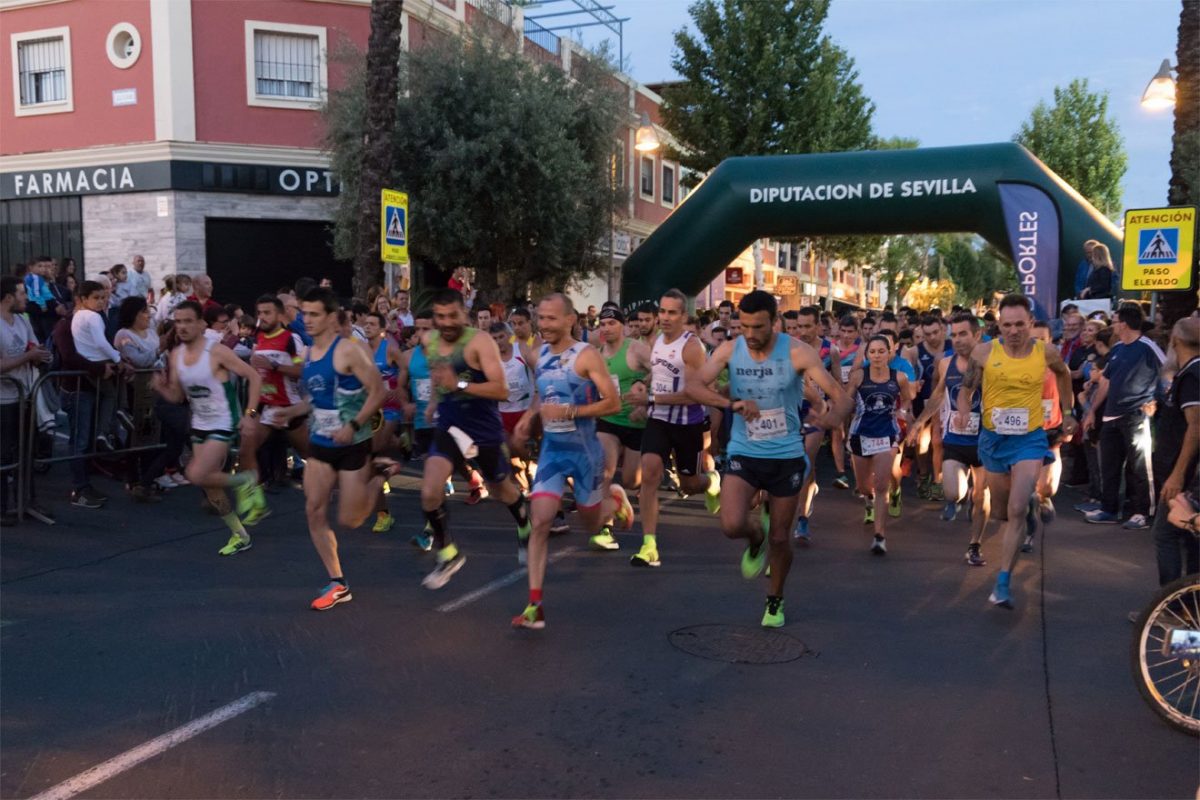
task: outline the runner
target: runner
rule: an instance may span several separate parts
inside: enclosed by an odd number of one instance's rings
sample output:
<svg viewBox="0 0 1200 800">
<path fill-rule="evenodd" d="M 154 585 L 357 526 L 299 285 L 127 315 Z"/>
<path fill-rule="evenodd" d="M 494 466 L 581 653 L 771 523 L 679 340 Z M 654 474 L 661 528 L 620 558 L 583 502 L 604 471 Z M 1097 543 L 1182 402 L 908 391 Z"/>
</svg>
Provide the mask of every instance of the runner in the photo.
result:
<svg viewBox="0 0 1200 800">
<path fill-rule="evenodd" d="M 796 514 L 802 482 L 808 469 L 803 442 L 799 436 L 801 424 L 799 409 L 806 376 L 830 397 L 835 410 L 816 421 L 831 428 L 839 426 L 851 408 L 848 396 L 822 366 L 818 351 L 775 330 L 777 307 L 772 295 L 757 289 L 747 294 L 738 304 L 744 335 L 721 345 L 700 369 L 689 373 L 687 394 L 701 403 L 729 409 L 733 414 L 729 468 L 722 488 L 721 525 L 727 538 L 750 540 L 741 560 L 742 577 L 750 580 L 761 574 L 768 559 L 763 540 L 769 544 L 770 586 L 761 623 L 765 627 L 781 627 L 785 623 L 783 590 L 793 558 L 788 531 Z M 770 497 L 768 531 L 764 532 L 758 515 L 750 512 L 760 491 Z M 708 387 L 725 367 L 729 367 L 729 398 Z M 664 296 L 664 308 L 671 297 Z"/>
<path fill-rule="evenodd" d="M 864 524 L 873 524 L 875 532 L 870 552 L 877 555 L 886 555 L 885 507 L 891 516 L 891 495 L 895 493 L 894 489 L 885 496 L 885 488 L 898 485 L 900 477 L 897 458 L 901 432 L 898 414 L 909 416 L 913 388 L 906 375 L 889 365 L 892 343 L 884 334 L 869 338 L 866 346 L 867 366 L 852 373 L 847 390 L 855 399 L 855 415 L 849 426 L 850 442 L 858 491 L 865 499 Z"/>
<path fill-rule="evenodd" d="M 532 318 L 529 309 L 522 307 L 516 307 L 509 314 L 508 321 L 513 333 L 513 344 L 522 343 L 527 350 L 529 354 L 535 353 L 541 344 L 541 340 L 533 329 Z"/>
<path fill-rule="evenodd" d="M 655 308 L 652 304 L 645 304 L 636 310 L 636 328 L 639 334 L 634 338 L 649 347 L 654 343 L 657 332 L 658 320 Z M 682 329 L 682 319 L 680 325 Z"/>
<path fill-rule="evenodd" d="M 922 414 L 907 437 L 912 445 L 922 424 L 934 415 L 941 415 L 943 431 L 943 484 L 946 501 L 942 514 L 942 520 L 953 521 L 962 507 L 970 481 L 970 492 L 968 517 L 971 523 L 970 541 L 964 560 L 970 566 L 985 566 L 986 562 L 981 553 L 981 542 L 990 514 L 990 501 L 985 472 L 978 456 L 978 444 L 981 396 L 978 390 L 971 395 L 969 423 L 965 429 L 957 426 L 955 416 L 958 395 L 971 354 L 979 342 L 979 322 L 972 314 L 961 312 L 950 318 L 950 333 L 954 354 L 938 362 L 936 377 L 936 385 Z"/>
<path fill-rule="evenodd" d="M 838 322 L 839 339 L 835 342 L 839 358 L 839 369 L 835 377 L 840 378 L 840 383 L 844 388 L 848 383 L 861 343 L 858 337 L 858 320 L 853 314 L 846 314 Z M 846 467 L 846 432 L 844 424 L 831 432 L 831 451 L 835 464 L 836 475 L 833 484 L 837 489 L 850 489 L 850 482 Z"/>
<path fill-rule="evenodd" d="M 378 311 L 368 311 L 362 317 L 362 331 L 368 350 L 384 384 L 385 394 L 382 409 L 382 424 L 372 434 L 372 454 L 385 455 L 394 449 L 397 429 L 403 419 L 402 397 L 398 389 L 399 368 L 402 354 L 397 344 L 387 333 L 387 319 L 385 314 Z M 382 533 L 392 529 L 395 520 L 388 509 L 387 495 L 390 491 L 388 482 L 384 480 L 375 504 L 376 519 L 371 530 L 376 533 Z"/>
<path fill-rule="evenodd" d="M 812 512 L 812 502 L 817 492 L 815 464 L 825 433 L 824 429 L 806 421 L 813 406 L 809 399 L 803 399 L 800 414 L 808 468 L 802 489 L 798 516 L 793 533 L 794 538 L 807 543 L 810 539 L 809 518 Z M 836 348 L 830 340 L 821 336 L 820 311 L 816 306 L 807 306 L 796 312 L 794 326 L 795 338 L 817 351 L 824 369 L 828 371 L 839 358 Z"/>
<path fill-rule="evenodd" d="M 529 601 L 523 612 L 512 619 L 512 627 L 538 629 L 545 627 L 542 597 L 551 525 L 560 506 L 568 477 L 573 480 L 578 516 L 588 533 L 596 536 L 605 517 L 615 514 L 628 527 L 632 525 L 633 509 L 620 486 L 613 486 L 607 493 L 604 480 L 604 454 L 596 435 L 596 418 L 619 410 L 620 401 L 603 359 L 594 347 L 574 339 L 571 334 L 577 316 L 568 297 L 554 292 L 538 305 L 538 326 L 544 342 L 539 352 L 536 370 L 537 392 L 532 404 L 516 427 L 517 439 L 528 439 L 535 414 L 542 420 L 543 438 L 537 474 L 530 496 L 532 532 L 528 542 L 528 565 Z"/>
<path fill-rule="evenodd" d="M 651 352 L 651 390 L 649 398 L 649 417 L 642 441 L 640 507 L 643 523 L 643 545 L 631 559 L 633 566 L 659 567 L 661 562 L 656 537 L 659 512 L 658 489 L 672 455 L 679 476 L 680 490 L 688 494 L 705 493 L 705 504 L 710 513 L 717 514 L 720 507 L 720 477 L 714 470 L 700 475 L 700 464 L 708 422 L 703 415 L 703 406 L 692 400 L 685 387 L 685 372 L 702 368 L 705 362 L 705 349 L 697 337 L 683 331 L 687 299 L 678 289 L 669 289 L 661 298 L 658 311 L 658 323 L 662 331 L 655 341 Z"/>
<path fill-rule="evenodd" d="M 1043 422 L 1042 389 L 1046 368 L 1055 371 L 1064 403 L 1070 403 L 1070 374 L 1058 351 L 1029 336 L 1033 320 L 1027 297 L 1010 293 L 999 303 L 1001 339 L 975 346 L 957 400 L 957 427 L 964 430 L 970 425 L 971 395 L 982 386 L 982 402 L 979 456 L 987 472 L 988 488 L 997 507 L 1005 509 L 1003 556 L 995 587 L 989 598 L 991 604 L 1012 609 L 1011 576 L 1023 542 L 1028 508 L 1033 497 L 1048 444 Z M 1063 408 L 1063 430 L 1068 436 L 1074 433 L 1076 425 L 1069 406 Z"/>
<path fill-rule="evenodd" d="M 419 343 L 432 329 L 432 310 L 427 309 L 416 312 L 414 316 L 414 327 L 419 337 L 417 346 L 402 353 L 397 375 L 397 388 L 400 394 L 405 418 L 412 427 L 412 451 L 414 459 L 424 459 L 429 451 L 435 428 L 433 423 L 426 413 L 432 394 L 431 381 L 424 349 Z M 426 521 L 423 530 L 410 537 L 410 542 L 419 550 L 429 552 L 433 546 L 431 529 Z M 454 490 L 448 480 L 449 493 Z"/>
<path fill-rule="evenodd" d="M 917 373 L 917 392 L 913 402 L 913 412 L 918 418 L 923 416 L 924 407 L 932 395 L 937 363 L 954 352 L 946 336 L 946 327 L 942 318 L 933 314 L 926 314 L 919 319 L 919 328 L 914 328 L 914 335 L 919 331 L 921 340 L 905 354 Z M 918 473 L 918 496 L 922 499 L 940 502 L 944 499 L 944 493 L 937 481 L 942 458 L 940 418 L 926 417 L 929 426 L 919 430 L 916 438 L 909 437 L 916 445 L 916 461 Z"/>
<path fill-rule="evenodd" d="M 528 439 L 520 442 L 513 436 L 516 427 L 534 401 L 535 389 L 532 365 L 534 361 L 523 340 L 514 336 L 514 332 L 508 324 L 501 322 L 493 322 L 488 332 L 497 345 L 504 370 L 508 394 L 506 400 L 499 403 L 499 409 L 511 458 L 514 474 L 523 492 L 528 492 L 533 480 L 529 472 Z M 509 318 L 518 318 L 515 311 Z M 514 347 L 514 339 L 521 344 Z"/>
<path fill-rule="evenodd" d="M 238 492 L 240 511 L 246 514 L 255 507 L 242 501 L 250 495 L 243 487 L 257 487 L 257 476 L 254 470 L 245 470 L 231 476 L 224 471 L 231 444 L 238 434 L 252 436 L 257 424 L 257 411 L 262 383 L 259 374 L 225 347 L 204 337 L 201 306 L 197 301 L 184 300 L 173 311 L 174 329 L 180 344 L 172 350 L 170 374 L 155 373 L 152 386 L 170 403 L 188 402 L 191 412 L 192 457 L 186 468 L 186 479 L 202 488 L 208 501 L 231 531 L 230 540 L 217 552 L 225 557 L 251 548 L 251 539 L 237 513 L 232 510 L 225 489 L 232 488 Z M 234 374 L 248 383 L 248 409 L 242 414 L 233 378 Z"/>
<path fill-rule="evenodd" d="M 422 582 L 427 589 L 441 589 L 466 562 L 449 533 L 444 488 L 455 468 L 465 470 L 468 458 L 477 462 L 490 495 L 508 508 L 518 526 L 519 556 L 522 560 L 530 532 L 527 506 L 514 480 L 497 403 L 509 397 L 505 375 L 496 344 L 491 338 L 466 325 L 467 313 L 462 295 L 452 288 L 436 291 L 432 299 L 434 327 L 422 345 L 429 365 L 431 385 L 437 397 L 435 429 L 424 467 L 421 501 L 437 553 L 437 566 Z M 433 415 L 433 408 L 426 408 L 427 419 Z"/>
<path fill-rule="evenodd" d="M 599 330 L 602 354 L 619 395 L 621 406 L 617 413 L 601 417 L 596 423 L 597 434 L 604 451 L 604 478 L 606 491 L 612 485 L 619 462 L 623 470 L 619 487 L 623 491 L 634 491 L 640 488 L 642 439 L 646 424 L 646 377 L 650 368 L 650 347 L 624 335 L 624 315 L 617 306 L 604 306 L 599 315 Z M 616 550 L 620 547 L 612 532 L 610 519 L 604 519 L 605 524 L 589 543 L 594 549 Z"/>
<path fill-rule="evenodd" d="M 1053 370 L 1047 369 L 1044 377 L 1042 395 L 1043 416 L 1048 442 L 1048 449 L 1039 478 L 1035 495 L 1031 500 L 1026 522 L 1026 536 L 1020 551 L 1028 553 L 1033 551 L 1033 542 L 1045 525 L 1054 521 L 1057 512 L 1052 501 L 1057 492 L 1062 470 L 1061 445 L 1074 438 L 1063 434 L 1063 419 L 1057 377 Z M 1052 343 L 1049 323 L 1039 320 L 1033 323 L 1031 334 L 1048 348 Z"/>
</svg>

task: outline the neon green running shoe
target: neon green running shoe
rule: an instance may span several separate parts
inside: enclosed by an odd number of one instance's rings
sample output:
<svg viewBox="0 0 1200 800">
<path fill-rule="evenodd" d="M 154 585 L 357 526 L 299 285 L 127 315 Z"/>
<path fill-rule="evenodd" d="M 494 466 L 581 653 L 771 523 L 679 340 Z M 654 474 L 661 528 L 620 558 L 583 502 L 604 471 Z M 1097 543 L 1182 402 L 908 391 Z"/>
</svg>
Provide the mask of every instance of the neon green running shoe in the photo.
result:
<svg viewBox="0 0 1200 800">
<path fill-rule="evenodd" d="M 719 473 L 715 471 L 711 471 L 707 473 L 710 479 L 710 484 L 705 493 L 704 501 L 707 511 L 711 514 L 718 514 L 721 506 L 720 497 L 721 481 Z"/>
<path fill-rule="evenodd" d="M 779 628 L 784 626 L 785 620 L 783 608 L 784 604 L 784 598 L 768 596 L 766 603 L 766 608 L 761 623 L 762 627 L 769 628 Z"/>
<path fill-rule="evenodd" d="M 743 553 L 741 560 L 741 572 L 744 579 L 751 580 L 762 574 L 766 565 L 768 547 L 765 539 L 758 544 L 757 553 L 752 553 L 753 546 L 747 546 Z"/>
<path fill-rule="evenodd" d="M 372 527 L 372 532 L 377 533 L 383 533 L 388 531 L 393 527 L 395 520 L 394 516 L 389 513 L 387 514 L 377 514 L 375 522 Z"/>
<path fill-rule="evenodd" d="M 248 511 L 244 512 L 242 520 L 244 525 L 248 526 L 252 526 L 256 525 L 272 513 L 271 509 L 267 504 L 265 494 L 260 485 L 254 485 L 250 494 L 250 506 Z"/>
<path fill-rule="evenodd" d="M 619 544 L 608 526 L 603 526 L 597 534 L 589 537 L 589 546 L 594 550 L 611 551 L 619 549 Z"/>
<path fill-rule="evenodd" d="M 531 522 L 527 521 L 524 525 L 518 525 L 517 532 L 518 538 L 523 542 L 527 541 L 531 534 L 532 528 Z"/>
<path fill-rule="evenodd" d="M 219 555 L 224 556 L 229 556 L 250 549 L 251 545 L 251 538 L 247 535 L 235 533 L 231 536 L 227 544 L 218 551 Z"/>
<path fill-rule="evenodd" d="M 655 546 L 643 544 L 640 550 L 636 554 L 631 557 L 631 565 L 639 567 L 659 567 L 661 563 L 659 554 Z"/>
<path fill-rule="evenodd" d="M 874 499 L 875 498 L 869 497 L 865 499 L 864 517 L 863 524 L 873 524 L 875 520 Z"/>
<path fill-rule="evenodd" d="M 902 503 L 901 490 L 898 488 L 893 491 L 889 491 L 888 498 L 888 512 L 889 516 L 896 518 L 900 517 L 901 513 Z"/>
<path fill-rule="evenodd" d="M 527 629 L 540 630 L 545 628 L 545 621 L 544 612 L 540 604 L 528 604 L 523 612 L 512 619 L 511 624 L 514 629 L 519 629 L 523 628 Z"/>
</svg>

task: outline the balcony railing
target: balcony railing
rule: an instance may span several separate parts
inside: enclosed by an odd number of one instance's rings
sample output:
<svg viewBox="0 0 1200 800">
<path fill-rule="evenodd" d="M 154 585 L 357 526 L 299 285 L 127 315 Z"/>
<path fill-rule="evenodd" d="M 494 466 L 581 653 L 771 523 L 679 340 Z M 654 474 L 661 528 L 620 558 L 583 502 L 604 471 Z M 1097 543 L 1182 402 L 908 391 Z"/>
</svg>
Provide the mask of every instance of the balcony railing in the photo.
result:
<svg viewBox="0 0 1200 800">
<path fill-rule="evenodd" d="M 514 19 L 514 11 L 512 5 L 506 0 L 465 0 L 467 5 L 476 9 L 505 25 L 511 27 Z"/>
<path fill-rule="evenodd" d="M 560 52 L 561 41 L 559 37 L 534 20 L 528 18 L 524 19 L 524 37 L 537 46 L 557 56 Z"/>
</svg>

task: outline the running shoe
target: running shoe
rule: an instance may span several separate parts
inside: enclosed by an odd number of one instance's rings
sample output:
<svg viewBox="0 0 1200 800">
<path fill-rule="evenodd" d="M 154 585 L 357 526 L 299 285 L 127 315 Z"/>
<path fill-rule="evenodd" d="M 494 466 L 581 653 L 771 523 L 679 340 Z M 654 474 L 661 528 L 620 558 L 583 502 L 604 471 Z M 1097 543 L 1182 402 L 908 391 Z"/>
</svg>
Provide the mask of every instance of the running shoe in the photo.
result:
<svg viewBox="0 0 1200 800">
<path fill-rule="evenodd" d="M 452 479 L 447 479 L 445 486 L 444 492 L 446 497 L 452 496 L 455 491 Z"/>
<path fill-rule="evenodd" d="M 680 493 L 681 489 L 677 478 L 673 469 L 666 469 L 660 484 L 660 489 Z"/>
<path fill-rule="evenodd" d="M 470 492 L 465 502 L 469 505 L 473 505 L 477 504 L 482 500 L 487 498 L 490 495 L 481 480 L 477 483 L 473 482 L 469 486 Z"/>
<path fill-rule="evenodd" d="M 874 555 L 886 555 L 887 550 L 886 545 L 886 539 L 882 536 L 876 534 L 870 549 L 870 552 Z"/>
<path fill-rule="evenodd" d="M 931 483 L 928 489 L 928 496 L 926 499 L 932 502 L 941 502 L 945 500 L 945 495 L 943 487 L 937 483 Z"/>
<path fill-rule="evenodd" d="M 86 487 L 71 493 L 71 505 L 78 507 L 90 509 L 98 509 L 102 507 L 108 498 L 90 487 Z"/>
<path fill-rule="evenodd" d="M 247 550 L 251 548 L 251 539 L 248 535 L 233 533 L 225 546 L 221 548 L 218 552 L 220 556 L 229 556 Z"/>
<path fill-rule="evenodd" d="M 251 526 L 256 525 L 271 514 L 271 510 L 266 501 L 265 494 L 261 486 L 257 485 L 252 487 L 251 498 L 251 503 L 249 511 L 245 513 L 242 520 L 244 525 Z"/>
<path fill-rule="evenodd" d="M 998 581 L 989 597 L 989 601 L 994 606 L 1010 609 L 1014 608 L 1009 584 Z"/>
<path fill-rule="evenodd" d="M 191 483 L 182 472 L 174 472 L 168 474 L 168 476 L 176 486 L 186 486 L 191 485 Z"/>
<path fill-rule="evenodd" d="M 1088 512 L 1101 509 L 1103 505 L 1098 501 L 1089 499 L 1074 505 L 1072 509 L 1086 514 Z"/>
<path fill-rule="evenodd" d="M 901 517 L 902 501 L 901 491 L 898 486 L 894 491 L 889 491 L 888 498 L 888 515 L 895 518 Z"/>
<path fill-rule="evenodd" d="M 347 585 L 338 581 L 330 581 L 321 591 L 317 598 L 313 600 L 310 606 L 311 610 L 324 611 L 332 609 L 337 604 L 348 602 L 352 599 L 352 595 Z"/>
<path fill-rule="evenodd" d="M 164 491 L 176 488 L 179 484 L 172 480 L 170 476 L 164 474 L 155 479 L 154 484 L 155 486 Z"/>
<path fill-rule="evenodd" d="M 564 535 L 570 532 L 570 526 L 565 517 L 564 513 L 560 510 L 556 515 L 550 527 L 549 532 L 550 536 L 555 536 Z"/>
<path fill-rule="evenodd" d="M 438 562 L 434 570 L 422 579 L 422 585 L 428 589 L 435 590 L 444 587 L 455 573 L 460 570 L 465 563 L 465 558 L 454 545 L 450 545 L 438 552 Z"/>
<path fill-rule="evenodd" d="M 806 544 L 810 543 L 809 519 L 805 516 L 799 516 L 793 532 L 793 540 Z"/>
<path fill-rule="evenodd" d="M 618 484 L 611 484 L 610 489 L 610 494 L 613 500 L 617 503 L 617 507 L 614 513 L 614 519 L 624 530 L 628 530 L 632 528 L 634 523 L 634 510 L 626 492 L 623 487 Z"/>
<path fill-rule="evenodd" d="M 761 626 L 767 628 L 778 628 L 783 627 L 785 623 L 784 612 L 784 599 L 775 597 L 768 597 L 766 603 L 765 611 L 761 622 Z"/>
<path fill-rule="evenodd" d="M 1086 522 L 1094 524 L 1118 524 L 1120 521 L 1119 515 L 1108 513 L 1101 508 L 1085 512 L 1085 518 Z"/>
<path fill-rule="evenodd" d="M 839 489 L 850 489 L 850 482 L 847 473 L 841 472 L 834 478 L 833 485 Z"/>
<path fill-rule="evenodd" d="M 1033 542 L 1035 537 L 1031 534 L 1027 534 L 1024 539 L 1020 548 L 1020 552 L 1028 554 L 1034 552 Z"/>
<path fill-rule="evenodd" d="M 874 499 L 873 497 L 864 498 L 864 517 L 863 524 L 873 524 L 875 520 Z"/>
<path fill-rule="evenodd" d="M 944 506 L 941 515 L 942 520 L 949 522 L 955 520 L 958 512 L 960 504 L 953 501 L 947 501 Z"/>
<path fill-rule="evenodd" d="M 523 612 L 512 619 L 511 624 L 514 629 L 526 629 L 541 630 L 545 628 L 545 621 L 544 612 L 541 604 L 528 604 Z"/>
<path fill-rule="evenodd" d="M 634 566 L 639 567 L 658 567 L 661 565 L 659 553 L 655 547 L 647 544 L 643 544 L 639 551 L 631 557 L 630 563 Z"/>
<path fill-rule="evenodd" d="M 613 535 L 610 526 L 603 526 L 597 534 L 589 537 L 589 547 L 594 550 L 606 551 L 619 550 L 619 544 Z"/>
<path fill-rule="evenodd" d="M 919 499 L 926 500 L 930 500 L 931 486 L 931 479 L 927 476 L 919 478 L 917 492 Z"/>
<path fill-rule="evenodd" d="M 707 473 L 710 480 L 710 484 L 705 493 L 704 501 L 706 509 L 710 514 L 718 514 L 720 510 L 720 498 L 721 482 L 719 472 L 711 471 Z"/>
<path fill-rule="evenodd" d="M 410 538 L 410 542 L 414 547 L 423 552 L 429 552 L 432 548 L 432 532 L 430 527 L 427 522 L 424 528 L 420 533 L 415 534 Z"/>
<path fill-rule="evenodd" d="M 377 514 L 375 522 L 372 527 L 372 532 L 377 533 L 383 533 L 389 531 L 394 526 L 395 518 L 389 513 Z"/>
<path fill-rule="evenodd" d="M 986 562 L 981 553 L 981 546 L 977 543 L 971 543 L 965 555 L 965 563 L 971 566 L 985 566 Z"/>
<path fill-rule="evenodd" d="M 741 569 L 742 577 L 748 580 L 754 579 L 763 573 L 766 564 L 768 547 L 765 539 L 758 544 L 757 553 L 752 553 L 753 545 L 747 546 L 741 558 Z"/>
<path fill-rule="evenodd" d="M 1128 530 L 1142 530 L 1150 527 L 1150 522 L 1146 516 L 1141 514 L 1133 514 L 1121 527 Z"/>
<path fill-rule="evenodd" d="M 1056 518 L 1056 510 L 1051 497 L 1041 498 L 1039 511 L 1041 520 L 1044 524 L 1049 524 L 1054 522 Z"/>
</svg>

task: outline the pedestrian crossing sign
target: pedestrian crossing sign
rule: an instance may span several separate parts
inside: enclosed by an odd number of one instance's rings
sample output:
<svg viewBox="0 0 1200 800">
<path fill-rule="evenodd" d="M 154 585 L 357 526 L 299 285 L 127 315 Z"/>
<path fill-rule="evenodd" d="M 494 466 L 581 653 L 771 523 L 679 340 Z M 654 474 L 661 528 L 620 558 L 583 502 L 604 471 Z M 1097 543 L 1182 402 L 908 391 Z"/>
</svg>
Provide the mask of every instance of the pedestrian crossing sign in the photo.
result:
<svg viewBox="0 0 1200 800">
<path fill-rule="evenodd" d="M 407 264 L 409 260 L 408 249 L 408 194 L 399 191 L 384 189 L 381 194 L 381 261 L 388 263 Z"/>
<path fill-rule="evenodd" d="M 1125 215 L 1124 252 L 1121 275 L 1121 289 L 1127 291 L 1167 291 L 1188 290 L 1192 288 L 1192 268 L 1196 222 L 1196 207 L 1169 207 L 1154 209 L 1128 210 Z"/>
</svg>

